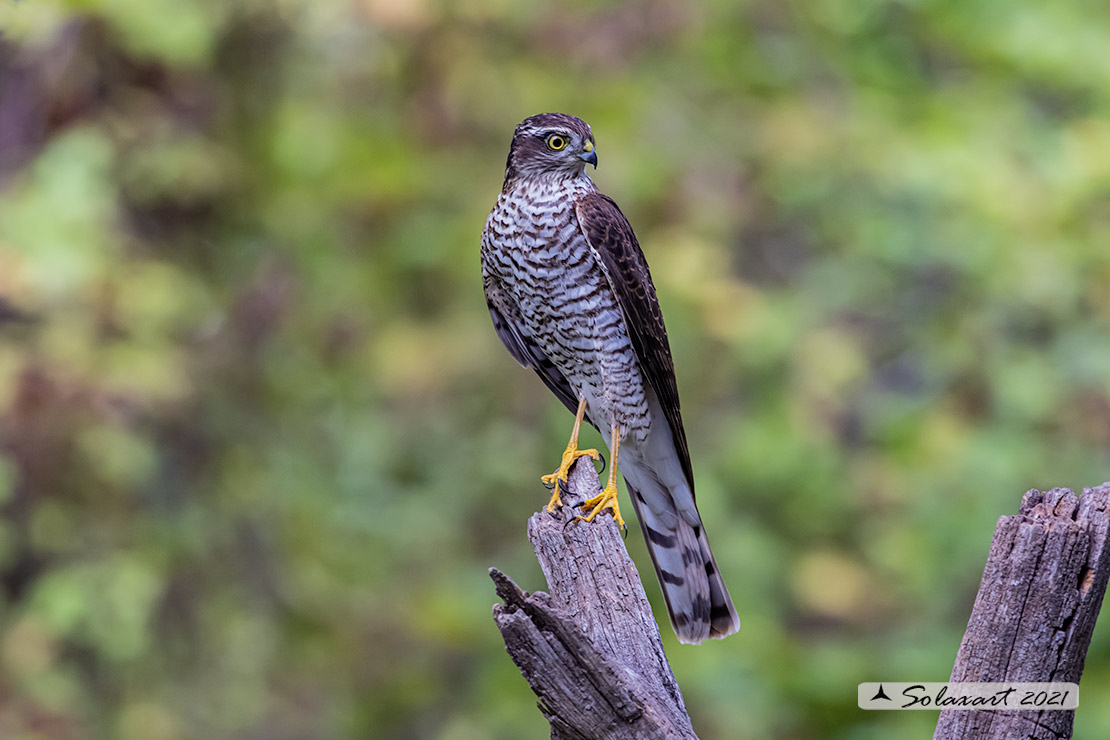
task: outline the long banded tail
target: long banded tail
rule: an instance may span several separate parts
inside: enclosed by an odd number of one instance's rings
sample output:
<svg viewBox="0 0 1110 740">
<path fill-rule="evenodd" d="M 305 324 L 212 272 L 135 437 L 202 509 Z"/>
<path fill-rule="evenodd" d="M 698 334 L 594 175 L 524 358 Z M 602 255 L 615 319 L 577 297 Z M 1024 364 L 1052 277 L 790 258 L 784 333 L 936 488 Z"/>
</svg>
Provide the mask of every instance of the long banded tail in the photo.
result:
<svg viewBox="0 0 1110 740">
<path fill-rule="evenodd" d="M 625 479 L 664 595 L 671 623 L 680 643 L 697 644 L 708 638 L 722 638 L 736 632 L 740 626 L 740 620 L 713 557 L 703 526 L 693 526 L 679 515 L 674 527 L 669 527 L 652 511 L 638 491 Z"/>
</svg>

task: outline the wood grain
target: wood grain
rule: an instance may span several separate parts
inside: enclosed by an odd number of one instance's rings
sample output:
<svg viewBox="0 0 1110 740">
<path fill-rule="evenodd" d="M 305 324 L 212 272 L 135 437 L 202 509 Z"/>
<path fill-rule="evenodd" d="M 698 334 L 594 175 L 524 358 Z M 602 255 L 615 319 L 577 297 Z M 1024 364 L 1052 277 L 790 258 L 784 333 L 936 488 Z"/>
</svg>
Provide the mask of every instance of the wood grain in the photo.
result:
<svg viewBox="0 0 1110 740">
<path fill-rule="evenodd" d="M 530 518 L 527 531 L 548 584 L 548 592 L 525 593 L 498 569 L 489 570 L 503 604 L 493 606 L 494 619 L 505 641 L 506 648 L 539 699 L 539 708 L 551 725 L 552 737 L 560 740 L 646 738 L 696 739 L 682 697 L 665 655 L 658 628 L 635 567 L 612 517 L 605 514 L 590 524 L 573 520 L 579 509 L 566 504 L 553 515 L 542 510 Z M 598 476 L 589 458 L 580 459 L 572 470 L 563 502 L 576 504 L 600 492 Z"/>
<path fill-rule="evenodd" d="M 1079 682 L 1092 633 L 1106 589 L 1110 563 L 1107 535 L 1110 524 L 1110 482 L 1096 488 L 1087 488 L 1080 499 L 1069 489 L 1057 488 L 1047 492 L 1032 490 L 1024 495 L 1018 515 L 1001 517 L 997 525 L 973 610 L 949 681 Z M 933 740 L 987 740 L 1017 738 L 1052 740 L 1071 737 L 1074 711 L 945 711 L 941 712 Z M 1080 703 L 1085 700 L 1080 686 Z"/>
</svg>

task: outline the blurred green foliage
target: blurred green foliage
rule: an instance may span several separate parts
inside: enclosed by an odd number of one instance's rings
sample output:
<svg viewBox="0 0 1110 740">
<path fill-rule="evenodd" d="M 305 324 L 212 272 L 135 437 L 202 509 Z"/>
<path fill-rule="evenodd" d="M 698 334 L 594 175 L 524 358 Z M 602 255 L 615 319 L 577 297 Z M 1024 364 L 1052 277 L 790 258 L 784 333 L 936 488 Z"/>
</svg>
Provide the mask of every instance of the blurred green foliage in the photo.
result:
<svg viewBox="0 0 1110 740">
<path fill-rule="evenodd" d="M 496 564 L 531 589 L 543 586 L 524 534 L 525 519 L 547 499 L 537 477 L 555 467 L 571 418 L 498 344 L 481 297 L 477 238 L 498 190 L 513 125 L 540 110 L 573 112 L 593 124 L 601 163 L 594 178 L 628 213 L 651 262 L 672 338 L 702 510 L 745 626 L 735 638 L 693 649 L 666 644 L 702 738 L 927 738 L 935 713 L 865 713 L 855 709 L 855 684 L 867 680 L 943 680 L 949 673 L 998 515 L 1013 513 L 1026 488 L 1093 485 L 1110 477 L 1110 14 L 1106 3 L 919 0 L 569 3 L 363 1 L 3 0 L 0 21 L 0 736 L 14 740 L 241 738 L 513 738 L 546 736 L 546 726 L 493 628 L 487 567 Z M 1104 618 L 1088 657 L 1076 737 L 1110 736 L 1110 632 Z M 646 564 L 637 535 L 628 546 Z"/>
</svg>

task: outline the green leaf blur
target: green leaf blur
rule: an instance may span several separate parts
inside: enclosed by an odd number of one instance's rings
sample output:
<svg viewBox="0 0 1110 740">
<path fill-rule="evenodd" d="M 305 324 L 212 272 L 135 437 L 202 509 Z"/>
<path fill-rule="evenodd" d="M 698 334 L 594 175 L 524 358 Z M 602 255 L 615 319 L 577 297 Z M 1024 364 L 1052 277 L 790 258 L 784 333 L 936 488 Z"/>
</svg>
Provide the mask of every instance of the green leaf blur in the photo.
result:
<svg viewBox="0 0 1110 740">
<path fill-rule="evenodd" d="M 250 738 L 514 739 L 548 734 L 534 697 L 506 655 L 490 615 L 492 564 L 533 590 L 543 584 L 525 536 L 525 519 L 548 499 L 538 477 L 554 469 L 572 418 L 498 343 L 482 299 L 478 235 L 499 189 L 512 127 L 527 115 L 556 109 L 591 122 L 601 162 L 594 179 L 628 214 L 649 259 L 670 329 L 702 512 L 744 625 L 737 637 L 692 649 L 664 640 L 701 737 L 862 740 L 930 736 L 935 713 L 864 713 L 855 707 L 856 684 L 876 680 L 945 680 L 963 632 L 997 516 L 1014 513 L 1025 489 L 1099 484 L 1110 476 L 1110 5 L 1092 2 L 873 0 L 568 3 L 408 0 L 156 0 L 4 0 L 0 5 L 0 737 L 12 740 Z M 1110 637 L 1105 618 L 1089 652 L 1075 736 L 1110 737 Z M 628 539 L 657 607 L 661 598 L 637 534 Z"/>
</svg>

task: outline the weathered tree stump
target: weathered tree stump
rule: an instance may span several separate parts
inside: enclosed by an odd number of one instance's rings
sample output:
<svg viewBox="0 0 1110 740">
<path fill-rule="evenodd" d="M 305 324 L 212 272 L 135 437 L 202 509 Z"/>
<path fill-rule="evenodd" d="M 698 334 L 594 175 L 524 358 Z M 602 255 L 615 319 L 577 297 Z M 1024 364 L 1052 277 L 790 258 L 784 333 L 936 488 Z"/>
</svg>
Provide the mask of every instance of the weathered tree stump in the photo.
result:
<svg viewBox="0 0 1110 740">
<path fill-rule="evenodd" d="M 606 515 L 589 525 L 574 521 L 578 508 L 567 504 L 552 516 L 542 510 L 529 520 L 528 532 L 550 590 L 527 594 L 497 569 L 489 570 L 504 603 L 492 609 L 510 655 L 540 699 L 539 708 L 550 723 L 552 737 L 561 740 L 660 738 L 696 739 L 660 639 L 659 630 L 635 568 L 612 519 Z M 973 609 L 950 679 L 954 682 L 1079 682 L 1090 640 L 1110 576 L 1110 482 L 1085 491 L 1080 499 L 1068 489 L 1026 492 L 1017 515 L 1000 517 Z M 933 740 L 1058 740 L 1071 737 L 1074 711 L 943 710 Z M 574 466 L 563 502 L 576 504 L 600 491 L 599 480 L 588 458 Z"/>
<path fill-rule="evenodd" d="M 542 510 L 530 518 L 527 531 L 547 581 L 550 592 L 525 593 L 496 568 L 489 571 L 505 604 L 493 606 L 494 618 L 504 638 L 508 652 L 540 699 L 538 707 L 551 724 L 551 738 L 578 740 L 671 738 L 696 740 L 680 692 L 665 655 L 658 628 L 635 567 L 612 518 L 606 514 L 589 524 L 575 521 L 577 506 L 565 505 L 553 515 Z M 597 474 L 589 458 L 581 458 L 570 473 L 564 504 L 577 504 L 601 491 Z"/>
<path fill-rule="evenodd" d="M 969 622 L 949 681 L 1078 682 L 1110 574 L 1110 548 L 1106 547 L 1110 518 L 1110 482 L 1096 488 L 1087 488 L 1079 500 L 1072 491 L 1059 488 L 1043 493 L 1034 489 L 1024 495 L 1018 515 L 1000 517 Z M 1071 737 L 1074 711 L 967 711 L 943 710 L 933 740 L 996 740 L 1019 738 L 1034 740 L 1058 740 Z"/>
</svg>

